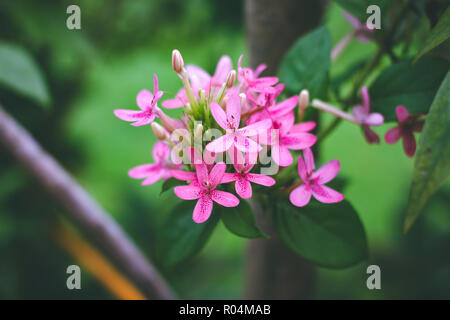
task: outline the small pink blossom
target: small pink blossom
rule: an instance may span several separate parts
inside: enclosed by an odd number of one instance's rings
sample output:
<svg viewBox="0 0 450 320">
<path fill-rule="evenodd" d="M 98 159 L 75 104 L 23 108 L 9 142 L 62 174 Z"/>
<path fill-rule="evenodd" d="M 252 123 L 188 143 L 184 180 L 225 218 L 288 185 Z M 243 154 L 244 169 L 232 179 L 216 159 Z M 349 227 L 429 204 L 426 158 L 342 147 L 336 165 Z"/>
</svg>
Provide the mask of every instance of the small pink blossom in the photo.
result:
<svg viewBox="0 0 450 320">
<path fill-rule="evenodd" d="M 174 193 L 180 198 L 184 200 L 198 200 L 193 212 L 193 220 L 197 223 L 203 223 L 210 217 L 214 202 L 226 207 L 236 207 L 239 203 L 239 199 L 229 192 L 221 191 L 216 189 L 221 182 L 226 169 L 226 163 L 220 162 L 213 167 L 209 173 L 205 163 L 195 165 L 197 180 L 192 182 L 188 185 L 184 186 L 178 186 L 174 188 Z"/>
<path fill-rule="evenodd" d="M 262 92 L 268 87 L 275 85 L 278 81 L 278 77 L 264 77 L 258 78 L 259 74 L 267 67 L 264 65 L 260 65 L 255 71 L 250 68 L 242 68 L 242 62 L 243 56 L 241 55 L 238 62 L 238 79 L 241 84 L 243 92 L 248 96 L 247 90 L 251 90 L 257 92 Z"/>
<path fill-rule="evenodd" d="M 344 197 L 342 194 L 324 185 L 326 183 L 332 180 L 337 174 L 340 168 L 340 164 L 338 160 L 332 160 L 324 165 L 315 172 L 315 168 L 314 159 L 312 151 L 308 148 L 303 151 L 304 157 L 299 156 L 298 168 L 298 172 L 303 184 L 293 190 L 289 196 L 290 201 L 294 206 L 302 207 L 308 204 L 312 195 L 319 201 L 323 203 L 334 203 L 342 201 Z"/>
<path fill-rule="evenodd" d="M 165 142 L 159 141 L 154 145 L 152 153 L 155 164 L 148 164 L 140 165 L 131 169 L 129 172 L 129 177 L 137 179 L 145 179 L 142 183 L 142 185 L 150 185 L 156 182 L 161 179 L 165 180 L 171 177 L 171 170 L 178 168 L 181 166 L 173 164 L 169 159 L 170 151 L 169 147 Z"/>
<path fill-rule="evenodd" d="M 228 100 L 226 106 L 226 114 L 216 101 L 211 103 L 211 113 L 219 126 L 227 132 L 224 135 L 209 143 L 206 147 L 207 150 L 215 152 L 224 152 L 234 145 L 238 149 L 245 152 L 251 151 L 256 152 L 261 150 L 261 147 L 253 140 L 247 137 L 256 135 L 262 130 L 267 130 L 271 125 L 271 119 L 266 119 L 240 129 L 240 125 L 241 109 L 241 100 L 239 95 L 233 95 Z"/>
<path fill-rule="evenodd" d="M 379 113 L 370 113 L 370 99 L 367 87 L 361 87 L 361 95 L 363 104 L 355 106 L 352 112 L 355 119 L 362 126 L 363 132 L 368 143 L 375 143 L 379 144 L 380 140 L 378 136 L 369 126 L 379 126 L 383 124 L 384 120 L 383 116 Z"/>
<path fill-rule="evenodd" d="M 398 121 L 398 126 L 390 129 L 385 135 L 385 141 L 389 144 L 395 144 L 401 137 L 403 140 L 403 145 L 405 153 L 408 157 L 413 157 L 415 153 L 416 147 L 416 143 L 414 135 L 414 132 L 421 132 L 424 124 L 424 120 L 419 120 L 419 118 L 425 116 L 422 114 L 410 115 L 409 111 L 404 107 L 404 106 L 400 105 L 396 107 L 396 114 Z"/>
<path fill-rule="evenodd" d="M 248 161 L 249 159 L 248 153 L 245 158 L 245 159 L 240 151 L 234 149 L 234 152 L 230 154 L 235 157 L 236 157 L 233 162 L 233 165 L 237 173 L 225 173 L 221 183 L 226 183 L 236 181 L 235 186 L 236 193 L 242 198 L 247 199 L 252 198 L 252 190 L 251 183 L 255 183 L 261 185 L 269 187 L 275 185 L 275 180 L 272 178 L 266 175 L 250 173 L 255 163 Z"/>
<path fill-rule="evenodd" d="M 150 123 L 154 120 L 157 115 L 157 101 L 163 96 L 163 92 L 158 90 L 158 80 L 156 75 L 154 75 L 154 92 L 152 93 L 147 90 L 143 90 L 139 92 L 136 99 L 138 107 L 142 110 L 140 111 L 131 110 L 123 109 L 118 109 L 114 110 L 114 114 L 120 119 L 125 121 L 134 122 L 130 125 L 137 126 L 141 126 L 146 125 Z"/>
<path fill-rule="evenodd" d="M 283 167 L 291 165 L 293 162 L 293 158 L 289 150 L 300 150 L 311 147 L 317 140 L 316 136 L 308 132 L 315 127 L 315 122 L 307 122 L 294 125 L 295 118 L 293 114 L 291 113 L 280 119 L 273 122 L 273 129 L 278 130 L 278 142 L 275 137 L 270 136 L 269 144 L 271 145 L 271 155 L 273 159 L 278 165 Z"/>
</svg>

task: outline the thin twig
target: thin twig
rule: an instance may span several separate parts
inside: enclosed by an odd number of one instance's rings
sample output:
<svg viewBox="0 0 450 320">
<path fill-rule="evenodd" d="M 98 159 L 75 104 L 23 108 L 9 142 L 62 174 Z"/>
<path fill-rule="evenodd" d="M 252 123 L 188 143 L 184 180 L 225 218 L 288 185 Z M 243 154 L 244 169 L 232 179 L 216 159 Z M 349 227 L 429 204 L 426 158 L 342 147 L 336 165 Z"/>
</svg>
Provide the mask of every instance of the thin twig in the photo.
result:
<svg viewBox="0 0 450 320">
<path fill-rule="evenodd" d="M 43 149 L 23 127 L 18 124 L 0 105 L 0 140 L 6 148 L 41 185 L 46 189 L 49 194 L 66 209 L 65 213 L 78 224 L 81 229 L 89 234 L 100 246 L 106 250 L 123 271 L 128 276 L 136 283 L 149 298 L 160 299 L 175 299 L 174 294 L 170 288 L 152 264 L 148 261 L 116 222 L 62 167 L 56 160 Z"/>
</svg>

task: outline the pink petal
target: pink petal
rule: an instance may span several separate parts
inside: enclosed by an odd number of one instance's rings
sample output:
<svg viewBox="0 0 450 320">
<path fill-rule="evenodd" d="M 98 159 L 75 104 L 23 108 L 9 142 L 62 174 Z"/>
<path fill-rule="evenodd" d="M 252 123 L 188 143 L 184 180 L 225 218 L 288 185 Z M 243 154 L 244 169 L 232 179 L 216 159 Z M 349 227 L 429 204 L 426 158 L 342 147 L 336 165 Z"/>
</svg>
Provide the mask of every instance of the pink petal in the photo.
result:
<svg viewBox="0 0 450 320">
<path fill-rule="evenodd" d="M 213 206 L 213 202 L 210 196 L 208 195 L 203 195 L 198 201 L 194 209 L 193 214 L 193 218 L 194 222 L 198 223 L 202 223 L 206 221 L 210 216 L 212 211 Z"/>
<path fill-rule="evenodd" d="M 211 79 L 211 77 L 206 71 L 199 67 L 194 65 L 188 65 L 187 67 L 186 65 L 186 70 L 190 79 L 192 88 L 194 93 L 199 93 L 197 92 L 201 89 L 205 89 L 209 86 Z"/>
<path fill-rule="evenodd" d="M 365 138 L 368 143 L 371 144 L 373 143 L 378 144 L 380 143 L 380 139 L 376 132 L 375 132 L 369 127 L 370 126 L 364 125 L 362 127 Z"/>
<path fill-rule="evenodd" d="M 220 59 L 218 63 L 214 74 L 213 79 L 215 85 L 220 86 L 226 79 L 228 75 L 232 68 L 232 62 L 229 56 L 223 55 Z"/>
<path fill-rule="evenodd" d="M 276 77 L 264 77 L 253 80 L 252 79 L 249 83 L 249 85 L 253 90 L 257 91 L 261 91 L 268 87 L 275 85 L 278 81 L 278 78 Z"/>
<path fill-rule="evenodd" d="M 369 94 L 368 90 L 366 86 L 363 86 L 361 89 L 361 96 L 363 103 L 363 107 L 366 114 L 368 114 L 370 111 L 370 101 Z"/>
<path fill-rule="evenodd" d="M 293 162 L 293 158 L 289 150 L 286 146 L 282 145 L 280 145 L 272 148 L 272 152 L 271 154 L 274 161 L 280 166 L 285 167 L 291 165 Z"/>
<path fill-rule="evenodd" d="M 195 165 L 204 163 L 203 159 L 202 154 L 199 150 L 193 147 L 187 147 L 186 150 L 186 155 L 188 159 L 190 164 L 194 164 Z"/>
<path fill-rule="evenodd" d="M 213 200 L 223 206 L 228 207 L 234 207 L 238 205 L 239 205 L 239 200 L 237 197 L 232 194 L 228 192 L 218 190 L 214 190 L 211 192 L 211 196 Z"/>
<path fill-rule="evenodd" d="M 360 105 L 357 105 L 359 106 L 355 106 L 352 110 L 352 113 L 354 117 L 358 122 L 358 123 L 363 124 L 365 123 L 367 116 L 368 115 L 364 107 Z"/>
<path fill-rule="evenodd" d="M 295 206 L 300 207 L 302 207 L 308 204 L 310 200 L 311 196 L 311 191 L 305 186 L 307 185 L 301 185 L 295 189 L 290 193 L 289 198 L 290 202 Z"/>
<path fill-rule="evenodd" d="M 399 123 L 401 123 L 405 121 L 409 118 L 410 114 L 409 112 L 404 106 L 400 105 L 396 107 L 396 112 L 397 118 Z"/>
<path fill-rule="evenodd" d="M 197 179 L 200 185 L 203 185 L 208 182 L 209 179 L 207 178 L 209 177 L 208 173 L 208 169 L 206 165 L 207 164 L 202 163 L 200 164 L 195 164 L 196 173 L 197 175 Z"/>
<path fill-rule="evenodd" d="M 152 105 L 153 99 L 153 94 L 147 90 L 143 89 L 145 90 L 141 90 L 138 94 L 136 100 L 138 106 L 141 110 L 146 111 L 149 109 L 150 109 L 154 106 Z"/>
<path fill-rule="evenodd" d="M 153 114 L 151 115 L 141 119 L 138 121 L 131 124 L 133 126 L 137 127 L 146 125 L 154 121 L 155 115 Z"/>
<path fill-rule="evenodd" d="M 163 101 L 162 104 L 163 107 L 168 109 L 172 109 L 179 108 L 186 104 L 187 103 L 183 103 L 183 101 L 177 98 L 173 98 L 175 99 L 171 99 Z"/>
<path fill-rule="evenodd" d="M 416 149 L 416 142 L 413 133 L 408 131 L 403 134 L 403 144 L 404 150 L 407 156 L 409 157 L 413 157 Z"/>
<path fill-rule="evenodd" d="M 292 150 L 302 150 L 308 148 L 309 148 L 314 145 L 317 139 L 316 136 L 310 133 L 300 132 L 301 133 L 296 133 L 288 135 L 289 136 L 282 137 L 282 143 L 288 148 Z"/>
<path fill-rule="evenodd" d="M 235 129 L 239 128 L 240 119 L 241 113 L 241 100 L 239 95 L 235 93 L 235 95 L 230 96 L 226 104 L 226 117 L 232 124 Z"/>
<path fill-rule="evenodd" d="M 349 13 L 345 11 L 341 13 L 347 21 L 356 29 L 362 28 L 361 27 L 361 22 L 355 17 Z"/>
<path fill-rule="evenodd" d="M 211 142 L 206 145 L 206 149 L 209 151 L 216 152 L 216 153 L 223 152 L 227 150 L 232 146 L 233 142 L 233 138 L 226 134 Z"/>
<path fill-rule="evenodd" d="M 384 117 L 379 113 L 370 113 L 365 120 L 365 124 L 372 126 L 378 126 L 382 125 L 384 121 Z"/>
<path fill-rule="evenodd" d="M 146 117 L 146 113 L 142 111 L 129 110 L 123 109 L 115 109 L 114 112 L 115 116 L 122 120 L 127 121 L 136 121 Z"/>
<path fill-rule="evenodd" d="M 156 162 L 160 162 L 164 160 L 168 160 L 170 154 L 170 150 L 169 146 L 165 143 L 161 141 L 158 141 L 154 146 L 152 152 L 153 158 Z"/>
<path fill-rule="evenodd" d="M 266 69 L 267 69 L 267 65 L 265 64 L 261 64 L 255 69 L 254 74 L 254 76 L 257 77 Z"/>
<path fill-rule="evenodd" d="M 259 152 L 262 148 L 258 143 L 251 139 L 244 136 L 234 136 L 233 141 L 235 147 L 239 150 L 245 152 Z"/>
<path fill-rule="evenodd" d="M 335 178 L 340 169 L 340 162 L 337 160 L 332 160 L 323 165 L 316 171 L 311 175 L 311 180 L 315 180 L 316 183 L 320 184 L 324 184 L 330 181 Z"/>
<path fill-rule="evenodd" d="M 306 167 L 306 164 L 302 156 L 300 154 L 298 161 L 298 173 L 303 182 L 305 182 L 305 183 L 309 181 L 308 178 L 308 171 Z"/>
<path fill-rule="evenodd" d="M 402 132 L 401 128 L 399 127 L 396 127 L 392 128 L 388 131 L 387 131 L 385 135 L 385 139 L 386 143 L 390 144 L 394 144 L 395 143 L 401 138 Z"/>
<path fill-rule="evenodd" d="M 281 117 L 292 111 L 296 106 L 298 102 L 298 95 L 291 97 L 269 108 L 269 112 L 273 114 L 273 115 L 277 117 Z"/>
<path fill-rule="evenodd" d="M 241 198 L 248 199 L 252 197 L 252 188 L 250 182 L 246 179 L 241 176 L 236 180 L 235 187 L 236 192 Z"/>
<path fill-rule="evenodd" d="M 186 185 L 188 186 L 177 186 L 174 188 L 174 192 L 176 196 L 184 200 L 193 200 L 198 199 L 202 196 L 203 192 L 203 191 L 200 187 L 191 185 Z"/>
<path fill-rule="evenodd" d="M 230 127 L 227 120 L 227 116 L 223 110 L 219 105 L 217 102 L 213 101 L 210 106 L 211 112 L 215 120 L 219 126 L 225 130 L 230 128 L 228 127 Z"/>
<path fill-rule="evenodd" d="M 230 157 L 232 163 L 234 167 L 237 172 L 241 172 L 243 169 L 245 163 L 245 159 L 241 151 L 237 150 L 235 147 L 228 149 L 228 153 Z"/>
<path fill-rule="evenodd" d="M 179 170 L 170 170 L 170 173 L 173 178 L 183 181 L 192 181 L 196 179 L 197 177 L 196 172 L 187 171 Z"/>
<path fill-rule="evenodd" d="M 342 201 L 345 197 L 340 193 L 326 186 L 322 185 L 312 185 L 311 188 L 312 193 L 315 198 L 319 201 L 323 203 L 334 203 Z"/>
<path fill-rule="evenodd" d="M 149 176 L 158 172 L 162 168 L 157 164 L 143 164 L 145 165 L 140 165 L 133 168 L 129 170 L 128 174 L 131 178 L 138 179 L 145 178 Z"/>
<path fill-rule="evenodd" d="M 259 121 L 245 127 L 238 130 L 239 133 L 245 136 L 254 136 L 260 133 L 260 131 L 270 129 L 272 125 L 272 120 L 270 119 L 264 119 L 266 120 Z"/>
<path fill-rule="evenodd" d="M 209 174 L 209 181 L 212 189 L 213 189 L 219 184 L 220 184 L 226 169 L 226 164 L 223 162 L 219 162 L 212 168 Z"/>
<path fill-rule="evenodd" d="M 253 183 L 269 187 L 274 185 L 276 182 L 274 178 L 265 175 L 259 174 L 248 173 L 247 176 L 247 180 Z"/>
<path fill-rule="evenodd" d="M 290 133 L 305 132 L 312 130 L 315 128 L 316 124 L 314 121 L 307 121 L 309 122 L 304 122 L 299 124 L 293 125 L 291 129 L 289 131 Z"/>
<path fill-rule="evenodd" d="M 229 183 L 237 180 L 240 176 L 240 174 L 236 173 L 224 173 L 224 174 L 220 183 Z"/>
<path fill-rule="evenodd" d="M 163 168 L 159 168 L 161 169 L 157 171 L 148 176 L 148 177 L 140 184 L 144 186 L 153 184 L 158 181 L 164 177 L 167 171 Z"/>
<path fill-rule="evenodd" d="M 158 79 L 156 74 L 153 75 L 154 81 L 154 92 L 155 96 L 157 94 L 159 90 L 158 89 Z"/>
<path fill-rule="evenodd" d="M 314 170 L 315 169 L 314 156 L 311 150 L 312 149 L 306 148 L 308 149 L 303 150 L 303 153 L 305 161 L 306 167 L 308 174 L 311 174 Z"/>
</svg>

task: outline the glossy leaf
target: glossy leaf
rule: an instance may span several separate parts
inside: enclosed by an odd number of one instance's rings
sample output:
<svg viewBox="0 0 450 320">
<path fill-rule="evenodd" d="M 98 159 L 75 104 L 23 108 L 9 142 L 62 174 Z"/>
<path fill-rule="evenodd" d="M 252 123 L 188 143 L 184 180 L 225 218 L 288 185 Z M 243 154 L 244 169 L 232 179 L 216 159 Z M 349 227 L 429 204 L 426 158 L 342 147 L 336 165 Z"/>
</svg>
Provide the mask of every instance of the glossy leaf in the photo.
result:
<svg viewBox="0 0 450 320">
<path fill-rule="evenodd" d="M 428 36 L 422 49 L 415 59 L 416 61 L 431 50 L 450 38 L 450 5 L 440 18 L 438 22 L 435 26 L 431 31 L 430 35 Z"/>
<path fill-rule="evenodd" d="M 324 97 L 328 83 L 328 74 L 330 66 L 331 40 L 330 34 L 326 27 L 320 27 L 314 31 L 300 38 L 287 53 L 282 62 L 278 74 L 280 81 L 286 84 L 286 89 L 292 93 L 298 94 L 303 89 L 309 89 L 311 98 Z"/>
<path fill-rule="evenodd" d="M 197 201 L 184 201 L 175 206 L 160 230 L 160 234 L 158 238 L 157 255 L 162 264 L 166 266 L 173 266 L 195 255 L 203 248 L 218 222 L 218 216 L 213 214 L 205 223 L 198 224 L 193 221 L 192 216 L 194 207 Z"/>
<path fill-rule="evenodd" d="M 409 229 L 419 214 L 423 209 L 431 195 L 435 193 L 439 187 L 448 177 L 450 173 L 450 70 L 447 75 L 435 97 L 426 120 L 424 128 L 421 136 L 419 142 L 415 160 L 409 199 L 404 227 L 405 232 Z"/>
<path fill-rule="evenodd" d="M 265 234 L 256 226 L 254 215 L 251 207 L 247 201 L 241 200 L 239 206 L 235 207 L 228 208 L 222 207 L 216 207 L 220 213 L 221 220 L 229 231 L 239 236 L 247 238 L 252 238 L 265 237 Z"/>
<path fill-rule="evenodd" d="M 367 258 L 367 243 L 365 231 L 357 213 L 347 200 L 334 204 L 323 204 L 313 200 L 306 206 L 302 208 L 295 207 L 291 203 L 284 201 L 277 202 L 274 214 L 274 223 L 280 237 L 286 245 L 301 257 L 318 265 L 331 268 L 345 268 L 356 264 Z"/>
<path fill-rule="evenodd" d="M 20 48 L 15 46 L 3 43 L 0 43 L 0 85 L 4 86 L 20 94 L 30 98 L 45 107 L 49 107 L 50 99 L 47 87 L 43 77 L 38 67 L 29 54 Z"/>
<path fill-rule="evenodd" d="M 370 88 L 371 106 L 373 112 L 378 112 L 383 114 L 386 122 L 397 120 L 395 113 L 396 106 L 403 105 L 413 114 L 426 114 L 441 83 L 450 67 L 450 62 L 434 57 L 426 57 L 413 64 L 411 59 L 404 60 L 385 69 L 374 82 Z"/>
</svg>

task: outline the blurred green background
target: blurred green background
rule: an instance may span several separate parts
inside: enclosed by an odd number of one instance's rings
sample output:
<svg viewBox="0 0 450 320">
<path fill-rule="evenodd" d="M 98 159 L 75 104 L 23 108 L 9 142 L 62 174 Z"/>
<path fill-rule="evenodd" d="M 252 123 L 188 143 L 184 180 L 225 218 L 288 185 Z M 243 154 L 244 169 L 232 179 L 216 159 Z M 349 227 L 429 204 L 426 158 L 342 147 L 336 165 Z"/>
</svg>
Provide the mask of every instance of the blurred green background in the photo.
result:
<svg viewBox="0 0 450 320">
<path fill-rule="evenodd" d="M 66 8 L 74 1 L 0 1 L 0 40 L 17 45 L 24 49 L 38 62 L 47 83 L 52 101 L 47 111 L 31 101 L 0 86 L 0 103 L 28 129 L 47 150 L 55 156 L 125 229 L 149 257 L 158 265 L 154 252 L 158 228 L 169 211 L 179 200 L 169 193 L 159 196 L 161 183 L 145 187 L 127 176 L 128 169 L 139 164 L 152 162 L 150 152 L 155 139 L 149 126 L 134 128 L 113 116 L 113 108 L 135 108 L 135 96 L 142 88 L 152 89 L 155 72 L 166 97 L 172 97 L 182 85 L 171 67 L 171 52 L 175 47 L 182 52 L 185 62 L 199 65 L 212 73 L 221 54 L 230 54 L 236 66 L 238 55 L 246 53 L 242 0 L 201 0 L 179 1 L 175 0 L 95 1 L 76 1 L 81 9 L 81 30 L 67 30 L 66 25 Z M 400 144 L 371 146 L 366 143 L 358 127 L 351 124 L 344 124 L 322 144 L 322 161 L 338 158 L 342 165 L 341 175 L 349 181 L 344 193 L 358 211 L 368 234 L 370 253 L 369 260 L 346 270 L 320 269 L 316 297 L 336 299 L 379 299 L 450 298 L 450 187 L 448 183 L 432 198 L 424 213 L 407 235 L 402 235 L 403 211 L 406 205 L 413 161 L 405 156 Z M 78 263 L 57 246 L 51 236 L 54 219 L 62 211 L 0 146 L 0 299 L 41 298 L 88 299 L 115 298 L 86 271 L 82 277 L 82 290 L 68 291 L 65 285 L 67 265 Z M 233 235 L 220 224 L 204 250 L 195 258 L 169 270 L 161 270 L 182 298 L 195 299 L 243 298 L 246 240 Z M 371 56 L 376 45 L 353 42 L 333 65 L 332 77 L 337 79 L 351 64 Z M 350 30 L 350 26 L 342 17 L 340 8 L 331 2 L 323 22 L 329 26 L 335 43 Z M 371 263 L 381 266 L 382 290 L 369 291 L 366 286 L 366 269 Z M 376 130 L 382 136 L 392 124 L 386 124 Z M 176 110 L 168 114 L 179 115 Z"/>
</svg>

